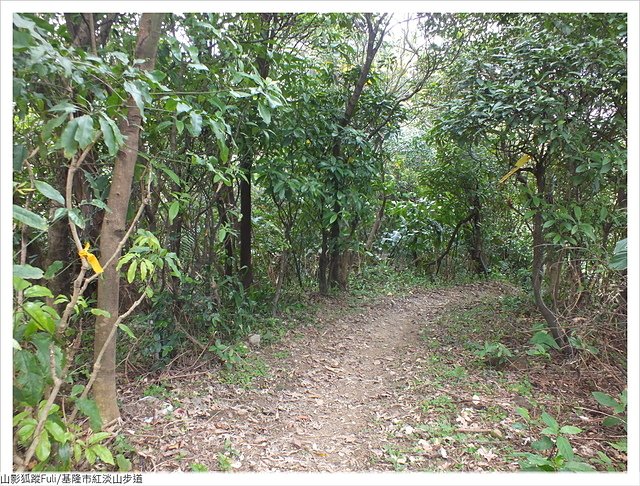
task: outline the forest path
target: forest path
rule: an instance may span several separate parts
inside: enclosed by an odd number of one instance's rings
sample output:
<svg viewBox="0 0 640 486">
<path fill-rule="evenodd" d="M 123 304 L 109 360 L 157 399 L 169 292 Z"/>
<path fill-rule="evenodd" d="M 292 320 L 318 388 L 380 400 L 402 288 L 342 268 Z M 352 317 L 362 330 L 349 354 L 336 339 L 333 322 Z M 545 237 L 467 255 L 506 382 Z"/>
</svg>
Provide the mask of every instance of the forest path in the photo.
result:
<svg viewBox="0 0 640 486">
<path fill-rule="evenodd" d="M 142 470 L 191 470 L 202 466 L 205 470 L 267 471 L 367 471 L 401 469 L 411 459 L 413 468 L 435 470 L 429 463 L 446 459 L 446 453 L 423 440 L 417 443 L 425 449 L 409 457 L 396 451 L 393 444 L 414 434 L 412 425 L 424 418 L 422 404 L 427 395 L 435 396 L 443 381 L 429 376 L 430 336 L 438 317 L 449 303 L 472 306 L 486 296 L 505 294 L 505 288 L 493 282 L 430 290 L 415 290 L 403 296 L 387 296 L 366 304 L 351 305 L 328 299 L 314 323 L 297 327 L 276 343 L 254 350 L 251 355 L 254 362 L 266 364 L 267 376 L 256 378 L 250 388 L 221 382 L 215 371 L 175 375 L 161 382 L 171 395 L 158 398 L 137 396 L 124 406 L 126 427 L 142 461 L 133 466 Z M 162 410 L 171 401 L 175 407 L 167 416 Z"/>
</svg>

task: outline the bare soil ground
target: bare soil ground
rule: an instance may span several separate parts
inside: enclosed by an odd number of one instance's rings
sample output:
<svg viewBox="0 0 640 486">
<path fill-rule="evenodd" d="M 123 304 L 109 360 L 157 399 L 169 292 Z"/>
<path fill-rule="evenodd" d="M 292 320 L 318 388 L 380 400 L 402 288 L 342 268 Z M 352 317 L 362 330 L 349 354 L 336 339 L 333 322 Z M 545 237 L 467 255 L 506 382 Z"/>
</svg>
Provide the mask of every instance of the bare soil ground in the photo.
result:
<svg viewBox="0 0 640 486">
<path fill-rule="evenodd" d="M 598 406 L 589 394 L 602 380 L 612 386 L 607 370 L 596 376 L 576 374 L 577 363 L 538 363 L 516 358 L 502 371 L 485 367 L 471 350 L 471 343 L 491 339 L 491 326 L 477 309 L 498 313 L 501 300 L 517 292 L 504 284 L 483 283 L 436 290 L 416 290 L 403 296 L 389 296 L 364 305 L 351 306 L 340 300 L 327 300 L 310 323 L 292 330 L 277 343 L 252 349 L 244 373 L 251 375 L 242 383 L 243 371 L 223 372 L 220 367 L 174 369 L 155 380 L 157 395 L 140 398 L 151 382 L 128 384 L 124 391 L 122 434 L 135 449 L 134 469 L 142 471 L 304 471 L 327 472 L 405 470 L 428 471 L 454 471 L 519 470 L 514 451 L 531 451 L 530 443 L 537 438 L 534 431 L 513 426 L 522 419 L 515 410 L 521 406 L 535 415 L 545 409 L 584 430 L 572 443 L 576 454 L 592 458 L 598 450 L 604 451 L 617 463 L 625 464 L 626 456 L 606 444 L 617 439 L 613 432 L 603 432 Z M 519 322 L 502 335 L 516 343 Z"/>
</svg>

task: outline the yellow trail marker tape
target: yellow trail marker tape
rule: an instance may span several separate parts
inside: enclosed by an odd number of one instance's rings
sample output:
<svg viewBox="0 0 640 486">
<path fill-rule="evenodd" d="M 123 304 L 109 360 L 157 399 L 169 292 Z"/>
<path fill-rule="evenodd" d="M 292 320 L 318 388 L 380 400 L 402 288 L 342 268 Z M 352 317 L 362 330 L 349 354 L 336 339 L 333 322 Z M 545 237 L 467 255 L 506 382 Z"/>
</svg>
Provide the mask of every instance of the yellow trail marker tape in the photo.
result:
<svg viewBox="0 0 640 486">
<path fill-rule="evenodd" d="M 93 270 L 96 274 L 100 274 L 104 271 L 96 256 L 92 254 L 88 251 L 91 244 L 86 243 L 84 249 L 79 251 L 78 253 L 80 257 L 86 259 L 89 264 Z"/>
<path fill-rule="evenodd" d="M 521 168 L 532 158 L 529 155 L 525 154 L 516 162 L 514 168 L 513 168 L 499 180 L 499 184 L 504 182 Z"/>
</svg>

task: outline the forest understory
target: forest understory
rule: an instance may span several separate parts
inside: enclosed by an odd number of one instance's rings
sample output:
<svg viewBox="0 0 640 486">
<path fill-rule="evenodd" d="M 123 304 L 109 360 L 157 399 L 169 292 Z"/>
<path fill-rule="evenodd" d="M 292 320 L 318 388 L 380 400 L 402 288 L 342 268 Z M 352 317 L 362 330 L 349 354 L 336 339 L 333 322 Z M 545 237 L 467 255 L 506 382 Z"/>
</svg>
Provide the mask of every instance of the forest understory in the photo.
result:
<svg viewBox="0 0 640 486">
<path fill-rule="evenodd" d="M 516 471 L 534 443 L 540 439 L 544 425 L 535 421 L 546 411 L 564 426 L 578 427 L 581 432 L 570 437 L 576 459 L 588 462 L 604 454 L 612 462 L 599 464 L 598 469 L 625 470 L 627 456 L 615 448 L 625 432 L 601 425 L 607 412 L 590 394 L 595 390 L 615 396 L 626 386 L 617 367 L 600 362 L 585 366 L 580 357 L 535 358 L 525 353 L 535 315 L 522 292 L 507 283 L 486 282 L 431 289 L 417 289 L 376 299 L 321 297 L 313 319 L 288 331 L 280 341 L 254 348 L 233 371 L 211 364 L 212 360 L 182 357 L 161 373 L 123 382 L 120 448 L 131 445 L 134 469 L 142 471 L 227 471 L 250 472 L 279 471 L 318 472 L 373 471 Z M 475 350 L 489 333 L 503 335 L 514 356 L 498 366 L 483 361 Z"/>
</svg>

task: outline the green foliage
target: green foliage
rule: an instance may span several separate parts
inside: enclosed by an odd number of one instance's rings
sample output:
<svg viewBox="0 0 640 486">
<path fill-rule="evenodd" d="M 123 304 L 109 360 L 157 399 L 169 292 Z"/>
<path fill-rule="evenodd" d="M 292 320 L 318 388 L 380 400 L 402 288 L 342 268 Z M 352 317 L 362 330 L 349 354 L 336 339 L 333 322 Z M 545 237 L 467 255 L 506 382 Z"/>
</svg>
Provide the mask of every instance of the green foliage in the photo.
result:
<svg viewBox="0 0 640 486">
<path fill-rule="evenodd" d="M 569 425 L 561 426 L 556 419 L 546 412 L 542 412 L 539 419 L 532 418 L 527 410 L 519 407 L 517 411 L 525 421 L 527 427 L 532 431 L 539 429 L 540 438 L 531 444 L 532 449 L 541 452 L 545 452 L 547 456 L 537 453 L 514 453 L 514 456 L 521 457 L 520 466 L 523 471 L 539 471 L 543 472 L 560 471 L 583 472 L 594 471 L 593 467 L 576 456 L 567 436 L 580 434 L 582 429 Z"/>
<path fill-rule="evenodd" d="M 627 403 L 627 391 L 626 389 L 621 392 L 617 398 L 615 398 L 608 394 L 596 391 L 592 392 L 592 395 L 599 404 L 612 409 L 613 415 L 608 415 L 603 421 L 603 425 L 610 427 L 621 425 L 627 430 L 627 419 L 626 415 Z"/>
<path fill-rule="evenodd" d="M 476 355 L 483 359 L 489 366 L 499 366 L 503 365 L 513 357 L 513 354 L 507 346 L 499 342 L 489 342 L 485 341 L 483 348 L 476 352 Z"/>
</svg>

